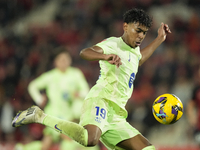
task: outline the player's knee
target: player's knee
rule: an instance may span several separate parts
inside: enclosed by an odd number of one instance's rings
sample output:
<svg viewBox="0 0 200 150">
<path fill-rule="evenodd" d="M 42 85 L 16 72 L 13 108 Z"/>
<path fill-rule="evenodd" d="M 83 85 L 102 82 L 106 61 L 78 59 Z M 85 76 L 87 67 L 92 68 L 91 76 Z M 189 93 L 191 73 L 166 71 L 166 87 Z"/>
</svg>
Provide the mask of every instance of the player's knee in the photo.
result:
<svg viewBox="0 0 200 150">
<path fill-rule="evenodd" d="M 86 146 L 90 147 L 94 146 L 98 144 L 99 139 L 95 138 L 89 138 L 88 141 L 88 145 Z"/>
<path fill-rule="evenodd" d="M 100 128 L 96 127 L 98 126 L 92 125 L 85 125 L 87 126 L 83 126 L 87 129 L 88 133 L 88 142 L 87 146 L 89 147 L 97 145 L 100 137 L 101 136 L 101 132 Z"/>
</svg>

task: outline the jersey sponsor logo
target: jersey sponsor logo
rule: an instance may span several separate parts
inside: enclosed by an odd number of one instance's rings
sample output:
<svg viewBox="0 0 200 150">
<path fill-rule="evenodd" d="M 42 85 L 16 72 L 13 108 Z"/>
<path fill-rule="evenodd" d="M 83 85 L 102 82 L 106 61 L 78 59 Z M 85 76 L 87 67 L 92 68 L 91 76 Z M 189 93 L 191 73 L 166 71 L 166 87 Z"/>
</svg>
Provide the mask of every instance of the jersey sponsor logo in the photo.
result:
<svg viewBox="0 0 200 150">
<path fill-rule="evenodd" d="M 105 119 L 106 117 L 106 110 L 104 108 L 100 108 L 99 106 L 94 107 L 96 108 L 96 115 L 95 120 L 96 122 L 101 123 L 102 119 Z"/>
<path fill-rule="evenodd" d="M 129 83 L 129 88 L 131 88 L 135 79 L 135 73 L 132 73 L 130 76 L 129 82 L 128 85 Z"/>
<path fill-rule="evenodd" d="M 57 123 L 55 126 L 55 130 L 56 129 L 61 132 L 63 131 L 57 127 Z"/>
</svg>

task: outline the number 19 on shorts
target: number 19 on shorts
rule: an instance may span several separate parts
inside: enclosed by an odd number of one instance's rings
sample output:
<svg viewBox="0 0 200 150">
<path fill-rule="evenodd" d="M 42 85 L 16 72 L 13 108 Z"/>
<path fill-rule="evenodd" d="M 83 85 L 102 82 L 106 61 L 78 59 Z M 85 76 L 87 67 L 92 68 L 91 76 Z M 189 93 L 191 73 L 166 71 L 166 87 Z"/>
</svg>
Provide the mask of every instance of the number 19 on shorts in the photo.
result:
<svg viewBox="0 0 200 150">
<path fill-rule="evenodd" d="M 101 108 L 98 106 L 95 107 L 96 111 L 96 116 L 95 121 L 99 123 L 101 123 L 101 120 L 106 118 L 106 110 L 103 108 Z"/>
</svg>

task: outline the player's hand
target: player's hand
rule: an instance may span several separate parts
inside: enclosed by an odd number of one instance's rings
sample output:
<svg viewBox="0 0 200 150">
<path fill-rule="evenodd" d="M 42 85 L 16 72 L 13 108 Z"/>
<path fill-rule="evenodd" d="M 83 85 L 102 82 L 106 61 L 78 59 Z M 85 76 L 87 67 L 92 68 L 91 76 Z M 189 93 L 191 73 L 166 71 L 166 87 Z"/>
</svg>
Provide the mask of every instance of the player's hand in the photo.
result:
<svg viewBox="0 0 200 150">
<path fill-rule="evenodd" d="M 117 66 L 117 69 L 121 64 L 122 66 L 121 58 L 117 55 L 113 54 L 110 54 L 106 55 L 105 61 L 106 59 L 109 63 Z"/>
<path fill-rule="evenodd" d="M 42 94 L 42 98 L 43 100 L 40 106 L 38 106 L 42 109 L 44 109 L 45 105 L 46 106 L 48 99 L 47 95 L 43 93 Z"/>
<path fill-rule="evenodd" d="M 171 33 L 171 31 L 168 25 L 163 23 L 162 21 L 161 25 L 158 30 L 158 37 L 162 39 L 163 42 L 166 38 L 167 34 Z"/>
</svg>

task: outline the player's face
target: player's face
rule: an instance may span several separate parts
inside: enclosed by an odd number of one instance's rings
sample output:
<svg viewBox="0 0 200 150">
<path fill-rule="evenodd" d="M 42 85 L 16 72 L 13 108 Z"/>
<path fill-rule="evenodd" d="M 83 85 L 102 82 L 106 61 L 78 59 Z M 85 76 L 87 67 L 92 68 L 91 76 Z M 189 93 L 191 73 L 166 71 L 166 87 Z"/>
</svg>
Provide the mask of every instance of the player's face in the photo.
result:
<svg viewBox="0 0 200 150">
<path fill-rule="evenodd" d="M 128 45 L 133 48 L 134 48 L 141 45 L 141 44 L 147 33 L 148 29 L 146 26 L 142 25 L 137 22 L 138 23 L 128 23 L 130 24 L 124 23 L 124 32 L 123 39 L 126 43 Z"/>
<path fill-rule="evenodd" d="M 62 53 L 58 55 L 55 59 L 55 67 L 61 70 L 61 71 L 65 71 L 71 64 L 71 56 L 70 58 L 69 54 L 65 53 Z"/>
</svg>

